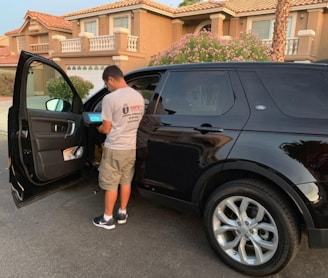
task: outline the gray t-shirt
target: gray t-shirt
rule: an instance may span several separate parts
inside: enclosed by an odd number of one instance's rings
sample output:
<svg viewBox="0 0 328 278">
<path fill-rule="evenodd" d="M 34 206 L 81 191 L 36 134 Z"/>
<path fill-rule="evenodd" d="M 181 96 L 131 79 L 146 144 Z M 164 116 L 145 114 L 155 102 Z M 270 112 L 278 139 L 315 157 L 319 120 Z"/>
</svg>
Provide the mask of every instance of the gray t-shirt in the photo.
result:
<svg viewBox="0 0 328 278">
<path fill-rule="evenodd" d="M 102 107 L 102 120 L 112 121 L 112 126 L 110 131 L 107 135 L 104 145 L 108 148 L 119 150 L 123 150 L 136 149 L 136 134 L 141 120 L 144 113 L 144 100 L 141 94 L 137 91 L 129 87 L 118 89 L 110 93 L 103 98 Z"/>
</svg>

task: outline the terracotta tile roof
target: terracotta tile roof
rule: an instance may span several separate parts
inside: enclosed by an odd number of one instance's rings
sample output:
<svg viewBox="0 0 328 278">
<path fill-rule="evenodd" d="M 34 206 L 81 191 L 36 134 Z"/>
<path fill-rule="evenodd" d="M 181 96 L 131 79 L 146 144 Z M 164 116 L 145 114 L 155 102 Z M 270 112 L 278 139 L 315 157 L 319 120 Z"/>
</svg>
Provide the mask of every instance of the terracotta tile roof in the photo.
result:
<svg viewBox="0 0 328 278">
<path fill-rule="evenodd" d="M 9 47 L 8 46 L 6 47 L 1 47 L 0 50 L 0 58 L 6 57 L 6 56 L 10 55 Z"/>
<path fill-rule="evenodd" d="M 77 16 L 86 14 L 90 13 L 94 13 L 104 11 L 111 9 L 130 7 L 136 6 L 145 5 L 152 8 L 156 8 L 164 12 L 167 12 L 174 13 L 175 8 L 150 0 L 122 0 L 116 2 L 98 6 L 69 13 L 64 15 L 65 18 L 73 16 Z"/>
<path fill-rule="evenodd" d="M 28 10 L 24 18 L 25 20 L 29 17 L 35 19 L 49 29 L 55 29 L 72 30 L 72 23 L 68 21 L 62 16 L 56 16 L 52 15 Z"/>
<path fill-rule="evenodd" d="M 226 0 L 220 1 L 210 0 L 207 2 L 202 2 L 191 5 L 178 8 L 175 11 L 175 15 L 178 15 L 180 13 L 193 12 L 197 11 L 212 10 L 216 8 L 225 8 L 231 10 L 232 12 L 239 13 L 252 12 L 259 11 L 276 9 L 277 4 L 277 0 Z M 290 0 L 291 7 L 317 5 L 328 6 L 328 0 Z"/>
<path fill-rule="evenodd" d="M 21 30 L 26 23 L 26 20 L 29 18 L 35 19 L 43 25 L 48 29 L 58 29 L 63 30 L 72 31 L 72 24 L 71 22 L 66 20 L 63 16 L 56 16 L 44 13 L 33 11 L 28 10 L 24 17 L 25 22 L 24 23 L 19 29 L 16 29 L 5 33 L 5 35 L 10 35 L 19 34 Z"/>
<path fill-rule="evenodd" d="M 216 9 L 224 8 L 229 10 L 235 13 L 240 13 L 262 11 L 275 9 L 277 4 L 277 0 L 210 0 L 206 2 L 202 2 L 195 4 L 177 8 L 175 8 L 162 4 L 156 2 L 151 0 L 123 0 L 112 3 L 98 6 L 69 13 L 64 15 L 65 18 L 76 16 L 82 16 L 90 13 L 94 13 L 120 8 L 130 8 L 131 11 L 134 7 L 142 5 L 147 6 L 151 8 L 156 8 L 163 12 L 173 13 L 171 15 L 176 17 L 180 14 L 186 13 L 199 12 Z M 328 0 L 291 0 L 291 7 L 306 6 L 313 5 L 317 5 L 328 6 Z"/>
<path fill-rule="evenodd" d="M 16 66 L 18 62 L 19 56 L 20 55 L 11 55 L 10 50 L 8 45 L 7 47 L 1 48 L 0 49 L 0 66 Z"/>
<path fill-rule="evenodd" d="M 12 30 L 5 33 L 5 35 L 7 35 L 10 36 L 8 35 L 18 34 L 20 29 L 14 29 L 16 30 Z"/>
<path fill-rule="evenodd" d="M 276 9 L 277 4 L 277 0 L 229 0 L 224 2 L 223 1 L 224 6 L 232 11 L 237 12 L 235 13 L 250 12 Z M 318 5 L 322 4 L 322 6 L 327 6 L 328 4 L 328 0 L 291 0 L 290 3 L 291 7 L 307 6 L 312 5 Z"/>
<path fill-rule="evenodd" d="M 17 66 L 19 59 L 20 55 L 15 55 L 1 56 L 0 54 L 0 67 L 6 65 L 8 65 Z M 39 55 L 42 56 L 48 59 L 52 59 L 52 56 L 48 54 L 43 54 Z"/>
</svg>

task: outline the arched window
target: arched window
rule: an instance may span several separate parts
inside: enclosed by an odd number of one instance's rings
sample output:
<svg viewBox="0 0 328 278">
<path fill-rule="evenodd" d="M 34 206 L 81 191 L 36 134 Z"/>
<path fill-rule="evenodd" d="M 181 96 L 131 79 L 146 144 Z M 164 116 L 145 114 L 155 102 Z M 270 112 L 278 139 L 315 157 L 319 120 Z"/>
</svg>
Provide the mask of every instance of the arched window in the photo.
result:
<svg viewBox="0 0 328 278">
<path fill-rule="evenodd" d="M 211 20 L 207 20 L 202 22 L 196 27 L 195 32 L 199 32 L 205 29 L 205 30 L 210 32 L 211 30 Z"/>
</svg>

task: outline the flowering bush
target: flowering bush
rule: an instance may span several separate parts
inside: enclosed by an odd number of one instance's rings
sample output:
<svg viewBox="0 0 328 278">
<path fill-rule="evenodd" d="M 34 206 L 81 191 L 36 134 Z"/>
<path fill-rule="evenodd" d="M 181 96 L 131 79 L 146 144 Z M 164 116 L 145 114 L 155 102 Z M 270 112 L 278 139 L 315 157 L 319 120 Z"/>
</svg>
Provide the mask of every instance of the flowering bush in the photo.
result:
<svg viewBox="0 0 328 278">
<path fill-rule="evenodd" d="M 185 63 L 210 62 L 239 61 L 272 61 L 271 53 L 271 49 L 266 46 L 257 36 L 250 32 L 242 33 L 239 39 L 219 39 L 210 32 L 205 30 L 197 33 L 184 35 L 181 40 L 173 44 L 172 47 L 160 53 L 151 59 L 149 66 Z"/>
</svg>

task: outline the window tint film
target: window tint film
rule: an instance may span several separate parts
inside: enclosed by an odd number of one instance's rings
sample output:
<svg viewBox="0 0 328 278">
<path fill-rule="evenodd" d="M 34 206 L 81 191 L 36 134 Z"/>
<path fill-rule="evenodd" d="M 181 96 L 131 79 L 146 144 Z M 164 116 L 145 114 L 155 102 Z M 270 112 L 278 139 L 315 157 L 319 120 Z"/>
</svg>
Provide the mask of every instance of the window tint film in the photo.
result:
<svg viewBox="0 0 328 278">
<path fill-rule="evenodd" d="M 234 102 L 234 97 L 228 72 L 223 71 L 194 71 L 189 72 L 171 72 L 162 92 L 162 102 L 166 111 L 170 114 L 181 115 L 221 115 L 228 111 L 232 106 Z"/>
<path fill-rule="evenodd" d="M 328 118 L 328 86 L 327 73 L 316 71 L 303 71 L 289 70 L 287 71 L 275 71 L 274 74 L 270 71 L 264 71 L 258 72 L 258 74 L 262 80 L 264 85 L 281 111 L 289 116 L 309 118 Z"/>
</svg>

